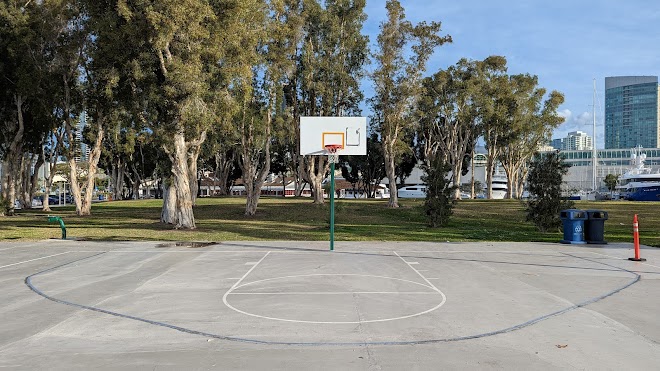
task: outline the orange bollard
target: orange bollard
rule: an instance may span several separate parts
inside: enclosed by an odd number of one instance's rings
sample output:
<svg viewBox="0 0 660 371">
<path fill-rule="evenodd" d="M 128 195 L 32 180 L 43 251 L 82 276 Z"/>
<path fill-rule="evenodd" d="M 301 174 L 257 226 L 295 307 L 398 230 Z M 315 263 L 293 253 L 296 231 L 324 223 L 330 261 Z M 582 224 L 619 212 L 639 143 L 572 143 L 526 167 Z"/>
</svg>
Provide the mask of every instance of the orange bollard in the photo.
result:
<svg viewBox="0 0 660 371">
<path fill-rule="evenodd" d="M 633 235 L 634 243 L 635 257 L 633 258 L 629 258 L 629 260 L 634 261 L 646 261 L 646 259 L 640 257 L 639 233 L 638 217 L 637 214 L 635 214 L 633 220 Z"/>
</svg>

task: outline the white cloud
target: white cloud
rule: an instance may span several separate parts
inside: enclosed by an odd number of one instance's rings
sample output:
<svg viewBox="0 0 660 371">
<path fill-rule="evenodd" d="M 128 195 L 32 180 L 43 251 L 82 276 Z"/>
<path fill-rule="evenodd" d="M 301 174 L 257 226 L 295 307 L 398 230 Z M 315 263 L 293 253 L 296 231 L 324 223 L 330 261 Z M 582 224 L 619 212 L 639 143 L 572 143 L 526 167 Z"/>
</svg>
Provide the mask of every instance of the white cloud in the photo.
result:
<svg viewBox="0 0 660 371">
<path fill-rule="evenodd" d="M 593 136 L 593 116 L 591 112 L 583 112 L 575 116 L 569 109 L 565 109 L 556 113 L 565 118 L 565 122 L 554 131 L 553 139 L 566 137 L 569 132 L 578 131 L 586 132 L 588 135 Z M 597 122 L 596 129 L 596 142 L 598 148 L 603 148 L 604 138 L 604 129 L 602 123 Z"/>
</svg>

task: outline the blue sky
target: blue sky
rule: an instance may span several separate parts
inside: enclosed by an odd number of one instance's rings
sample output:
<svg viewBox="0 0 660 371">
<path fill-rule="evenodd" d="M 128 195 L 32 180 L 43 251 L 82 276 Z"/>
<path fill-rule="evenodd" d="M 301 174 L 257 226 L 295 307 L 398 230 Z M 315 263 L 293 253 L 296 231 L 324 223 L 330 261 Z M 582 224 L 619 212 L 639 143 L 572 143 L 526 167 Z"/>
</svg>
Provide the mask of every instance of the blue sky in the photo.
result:
<svg viewBox="0 0 660 371">
<path fill-rule="evenodd" d="M 453 43 L 439 48 L 430 61 L 428 75 L 455 63 L 462 57 L 479 60 L 491 55 L 501 55 L 507 57 L 510 74 L 527 73 L 539 76 L 539 85 L 550 91 L 557 90 L 565 94 L 565 102 L 560 108 L 560 112 L 567 121 L 555 131 L 554 137 L 563 137 L 570 131 L 580 130 L 592 135 L 592 113 L 593 79 L 595 79 L 599 101 L 597 105 L 597 148 L 603 148 L 604 79 L 608 76 L 645 75 L 657 76 L 660 72 L 660 0 L 599 1 L 585 0 L 522 1 L 502 0 L 494 1 L 480 0 L 400 0 L 405 9 L 408 20 L 414 23 L 421 21 L 441 21 L 444 34 L 452 35 Z M 386 18 L 385 0 L 367 0 L 365 30 L 374 49 L 380 23 Z M 368 82 L 364 85 L 366 97 L 373 95 Z"/>
</svg>

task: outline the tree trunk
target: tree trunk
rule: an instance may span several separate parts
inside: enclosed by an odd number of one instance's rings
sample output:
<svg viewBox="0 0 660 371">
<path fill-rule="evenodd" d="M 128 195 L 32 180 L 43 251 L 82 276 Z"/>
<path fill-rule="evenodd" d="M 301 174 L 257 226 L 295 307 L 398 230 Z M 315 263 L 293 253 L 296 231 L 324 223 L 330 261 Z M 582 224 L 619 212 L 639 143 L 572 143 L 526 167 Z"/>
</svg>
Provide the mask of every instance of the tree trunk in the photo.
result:
<svg viewBox="0 0 660 371">
<path fill-rule="evenodd" d="M 303 173 L 301 172 L 303 171 L 297 170 L 294 175 L 295 176 L 294 183 L 295 190 L 294 191 L 294 197 L 298 197 L 302 196 L 302 193 L 304 189 L 304 187 L 306 183 L 303 179 L 298 176 Z M 303 167 L 304 160 L 300 160 L 298 164 L 299 164 L 298 168 Z"/>
<path fill-rule="evenodd" d="M 388 207 L 393 208 L 399 208 L 398 199 L 398 190 L 396 186 L 396 178 L 395 157 L 393 153 L 393 149 L 391 145 L 384 138 L 383 141 L 384 148 L 383 155 L 384 153 L 386 175 L 389 181 L 389 186 L 390 197 L 388 201 Z"/>
<path fill-rule="evenodd" d="M 91 211 L 93 192 L 95 188 L 95 179 L 102 148 L 102 144 L 104 136 L 103 124 L 102 119 L 99 114 L 96 121 L 97 127 L 97 135 L 95 143 L 88 160 L 88 166 L 87 181 L 84 189 L 86 190 L 84 199 L 82 199 L 81 207 L 79 215 L 91 215 Z"/>
<path fill-rule="evenodd" d="M 9 215 L 13 215 L 16 196 L 16 176 L 19 169 L 18 164 L 22 150 L 22 143 L 24 131 L 24 120 L 22 111 L 23 105 L 23 97 L 20 95 L 14 95 L 14 102 L 16 106 L 17 112 L 18 129 L 11 143 L 8 151 L 7 160 L 8 167 L 7 172 L 7 187 L 6 198 L 9 203 Z"/>
<path fill-rule="evenodd" d="M 246 201 L 245 216 L 251 216 L 255 215 L 257 209 L 258 203 L 260 196 L 260 187 L 258 187 L 252 182 L 246 182 L 245 187 L 247 196 Z"/>
<path fill-rule="evenodd" d="M 471 154 L 471 165 L 470 169 L 471 175 L 471 191 L 470 196 L 471 200 L 476 198 L 475 191 L 475 171 L 474 158 L 475 154 L 474 147 Z"/>
<path fill-rule="evenodd" d="M 461 191 L 460 189 L 461 183 L 462 163 L 463 162 L 458 160 L 454 162 L 452 173 L 454 190 L 454 200 L 458 200 L 461 199 Z"/>
<path fill-rule="evenodd" d="M 263 159 L 260 152 L 257 148 L 252 148 L 254 145 L 254 134 L 252 127 L 248 128 L 243 127 L 242 134 L 242 155 L 241 161 L 243 173 L 243 180 L 247 194 L 245 215 L 250 216 L 255 215 L 263 184 L 269 173 L 271 160 L 270 155 L 270 147 L 271 137 L 270 132 L 271 116 L 269 110 L 267 114 L 266 134 L 264 140 Z"/>
<path fill-rule="evenodd" d="M 171 183 L 171 179 L 166 179 L 163 183 L 163 205 L 161 213 L 161 223 L 176 225 L 177 224 L 176 213 L 176 192 L 173 185 Z"/>
<path fill-rule="evenodd" d="M 190 189 L 191 204 L 192 206 L 196 205 L 196 201 L 199 189 L 198 176 L 198 158 L 201 151 L 201 147 L 206 138 L 206 132 L 205 130 L 200 133 L 200 137 L 191 142 L 187 143 L 184 142 L 186 150 L 187 160 L 187 165 L 188 181 Z"/>
<path fill-rule="evenodd" d="M 172 163 L 173 184 L 176 195 L 176 228 L 195 229 L 196 227 L 194 217 L 192 197 L 190 193 L 191 191 L 188 164 L 188 146 L 185 140 L 185 135 L 183 131 L 179 131 L 174 136 L 174 151 L 171 157 Z"/>
<path fill-rule="evenodd" d="M 248 153 L 252 151 L 249 147 L 242 150 L 241 160 L 243 176 L 242 177 L 246 193 L 246 201 L 245 216 L 251 216 L 255 215 L 257 209 L 259 197 L 260 197 L 261 186 L 264 182 L 259 182 L 256 166 L 257 166 L 249 156 Z"/>
<path fill-rule="evenodd" d="M 44 190 L 45 188 L 44 197 L 42 203 L 42 211 L 51 211 L 49 204 L 49 199 L 50 193 L 52 186 L 55 173 L 55 168 L 57 160 L 57 151 L 53 150 L 50 154 L 50 157 L 46 165 L 48 168 L 48 175 L 44 177 L 45 183 Z M 61 143 L 62 136 L 59 136 L 58 139 L 60 142 L 59 146 Z M 42 152 L 44 157 L 46 155 Z"/>
<path fill-rule="evenodd" d="M 188 171 L 190 191 L 192 205 L 195 206 L 199 190 L 199 186 L 198 179 L 199 181 L 198 172 L 198 160 L 199 152 L 198 150 L 191 153 L 189 150 L 188 157 Z"/>
<path fill-rule="evenodd" d="M 19 201 L 23 209 L 30 208 L 31 206 L 31 199 L 29 195 L 29 190 L 31 186 L 32 173 L 31 169 L 31 165 L 33 158 L 29 153 L 25 153 L 21 156 L 20 171 L 20 176 L 18 181 L 18 185 L 21 192 L 18 195 Z"/>
<path fill-rule="evenodd" d="M 112 173 L 111 180 L 113 184 L 112 196 L 114 200 L 118 200 L 123 199 L 123 191 L 124 185 L 125 171 L 126 165 L 121 158 L 118 157 L 114 159 L 112 166 Z"/>
<path fill-rule="evenodd" d="M 113 200 L 117 200 L 117 176 L 118 168 L 116 163 L 113 158 L 111 166 L 110 180 L 111 190 L 112 188 L 111 196 Z"/>
<path fill-rule="evenodd" d="M 72 155 L 68 158 L 68 162 L 70 169 L 69 178 L 70 176 L 70 192 L 72 195 L 76 208 L 76 215 L 82 215 L 81 188 L 79 184 L 77 175 L 78 171 L 77 169 L 77 165 L 75 161 L 75 157 Z M 64 196 L 66 198 L 66 192 Z"/>
<path fill-rule="evenodd" d="M 40 153 L 38 158 L 34 167 L 34 170 L 31 179 L 31 183 L 29 195 L 29 199 L 32 200 L 34 197 L 39 187 L 39 170 L 45 163 L 45 161 L 41 153 Z"/>
<path fill-rule="evenodd" d="M 2 163 L 2 167 L 0 169 L 0 175 L 2 178 L 0 179 L 1 185 L 0 183 L 0 188 L 2 192 L 2 196 L 3 198 L 7 198 L 8 179 L 7 174 L 9 168 L 8 161 L 6 158 Z"/>
<path fill-rule="evenodd" d="M 118 159 L 116 185 L 116 191 L 115 189 L 116 194 L 115 199 L 118 200 L 124 200 L 124 192 L 125 174 L 126 164 L 121 160 L 123 159 Z"/>
<path fill-rule="evenodd" d="M 313 197 L 313 203 L 316 204 L 324 204 L 324 193 L 321 181 L 313 181 L 310 185 Z"/>
<path fill-rule="evenodd" d="M 493 179 L 494 171 L 495 163 L 494 165 L 495 160 L 489 156 L 488 156 L 487 160 L 486 169 L 485 168 L 486 174 L 486 198 L 488 199 L 492 199 L 492 191 Z"/>
<path fill-rule="evenodd" d="M 505 198 L 508 199 L 513 199 L 514 197 L 513 192 L 514 194 L 514 188 L 516 176 L 516 168 L 513 166 L 509 165 L 505 165 L 504 167 L 507 178 L 507 193 Z"/>
<path fill-rule="evenodd" d="M 499 135 L 496 129 L 491 128 L 487 132 L 485 137 L 486 141 L 487 154 L 486 175 L 486 185 L 487 193 L 486 197 L 489 199 L 492 199 L 492 185 L 493 177 L 495 169 L 501 150 L 499 140 Z"/>
<path fill-rule="evenodd" d="M 529 172 L 529 168 L 528 164 L 525 164 L 520 171 L 520 175 L 518 179 L 517 195 L 519 199 L 521 199 L 523 195 L 524 191 L 524 184 L 527 178 Z"/>
<path fill-rule="evenodd" d="M 231 156 L 229 156 L 225 153 L 215 153 L 215 161 L 216 165 L 215 172 L 215 176 L 217 179 L 217 181 L 220 185 L 220 189 L 216 192 L 220 195 L 229 195 L 228 182 L 229 176 L 233 169 L 234 159 L 233 151 Z"/>
<path fill-rule="evenodd" d="M 328 162 L 326 156 L 305 156 L 304 162 L 306 179 L 310 185 L 310 189 L 312 193 L 314 204 L 323 204 L 324 202 L 322 183 L 328 170 Z"/>
</svg>

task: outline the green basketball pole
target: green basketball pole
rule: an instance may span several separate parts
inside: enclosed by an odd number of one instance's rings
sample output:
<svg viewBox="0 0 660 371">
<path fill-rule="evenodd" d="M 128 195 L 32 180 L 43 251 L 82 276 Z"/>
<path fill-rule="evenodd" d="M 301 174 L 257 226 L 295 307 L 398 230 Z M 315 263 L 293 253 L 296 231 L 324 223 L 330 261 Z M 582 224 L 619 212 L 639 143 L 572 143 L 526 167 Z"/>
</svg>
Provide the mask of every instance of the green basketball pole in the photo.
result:
<svg viewBox="0 0 660 371">
<path fill-rule="evenodd" d="M 334 207 L 335 185 L 335 163 L 333 160 L 330 164 L 331 177 L 330 194 L 330 251 L 334 250 Z"/>
</svg>

